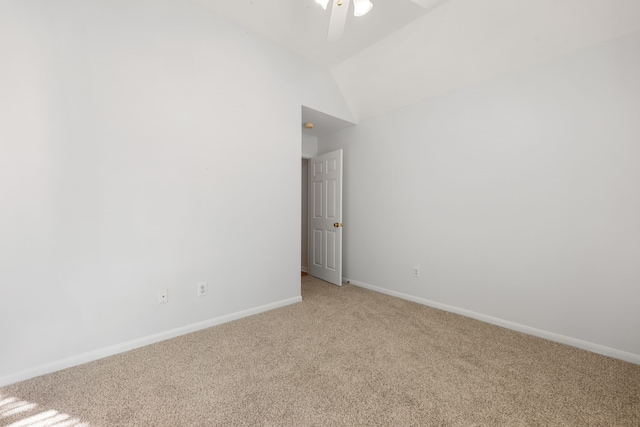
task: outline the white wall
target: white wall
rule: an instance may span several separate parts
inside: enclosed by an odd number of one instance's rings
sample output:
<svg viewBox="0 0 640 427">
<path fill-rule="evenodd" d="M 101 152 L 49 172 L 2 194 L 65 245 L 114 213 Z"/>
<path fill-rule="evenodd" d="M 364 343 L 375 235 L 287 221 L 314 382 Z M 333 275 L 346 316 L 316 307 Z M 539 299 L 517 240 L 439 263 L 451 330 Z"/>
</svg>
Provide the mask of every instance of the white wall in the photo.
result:
<svg viewBox="0 0 640 427">
<path fill-rule="evenodd" d="M 146 1 L 3 1 L 0 21 L 0 217 L 0 385 L 99 357 L 166 336 L 166 332 L 275 304 L 293 303 L 300 298 L 300 110 L 302 103 L 346 119 L 352 116 L 330 74 L 221 19 L 194 2 L 178 0 Z M 196 283 L 209 282 L 209 296 L 196 298 Z M 157 305 L 156 290 L 169 289 L 169 304 Z"/>
<path fill-rule="evenodd" d="M 448 308 L 640 363 L 640 262 L 640 33 L 636 33 L 361 122 L 357 126 L 319 139 L 320 153 L 345 148 L 344 272 L 345 278 L 424 302 L 444 305 Z M 421 278 L 412 278 L 412 266 L 422 267 Z"/>
<path fill-rule="evenodd" d="M 303 133 L 302 136 L 302 157 L 307 159 L 316 156 L 318 152 L 318 139 L 316 136 L 310 135 Z"/>
</svg>

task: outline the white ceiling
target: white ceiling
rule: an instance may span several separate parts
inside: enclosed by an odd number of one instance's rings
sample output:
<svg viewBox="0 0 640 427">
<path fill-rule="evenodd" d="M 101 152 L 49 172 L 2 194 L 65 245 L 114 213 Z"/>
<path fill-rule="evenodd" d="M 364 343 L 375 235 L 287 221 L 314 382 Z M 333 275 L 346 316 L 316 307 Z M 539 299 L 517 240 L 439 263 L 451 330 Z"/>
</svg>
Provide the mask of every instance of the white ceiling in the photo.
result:
<svg viewBox="0 0 640 427">
<path fill-rule="evenodd" d="M 306 134 L 318 137 L 341 130 L 354 125 L 355 124 L 327 114 L 302 105 L 301 119 L 302 132 Z M 313 128 L 309 129 L 303 126 L 307 123 L 313 123 Z"/>
<path fill-rule="evenodd" d="M 550 59 L 572 51 L 640 30 L 640 0 L 456 0 L 440 1 L 435 8 L 426 9 L 408 0 L 371 0 L 374 6 L 370 14 L 357 18 L 349 14 L 344 35 L 338 42 L 326 42 L 326 35 L 330 12 L 324 10 L 312 0 L 196 0 L 202 4 L 233 22 L 321 65 L 331 72 L 356 118 L 361 120 L 511 71 Z M 429 5 L 434 0 L 415 0 Z"/>
<path fill-rule="evenodd" d="M 331 68 L 370 45 L 428 12 L 428 10 L 409 0 L 373 0 L 374 7 L 368 14 L 357 18 L 353 16 L 353 3 L 351 4 L 343 37 L 338 41 L 329 43 L 326 39 L 330 14 L 330 4 L 325 12 L 314 0 L 196 0 L 201 4 L 241 26 L 266 38 L 326 68 Z"/>
<path fill-rule="evenodd" d="M 640 0 L 451 0 L 435 10 L 417 19 L 332 68 L 331 71 L 354 114 L 360 120 L 417 102 L 503 74 L 554 58 L 564 54 L 640 30 Z"/>
</svg>

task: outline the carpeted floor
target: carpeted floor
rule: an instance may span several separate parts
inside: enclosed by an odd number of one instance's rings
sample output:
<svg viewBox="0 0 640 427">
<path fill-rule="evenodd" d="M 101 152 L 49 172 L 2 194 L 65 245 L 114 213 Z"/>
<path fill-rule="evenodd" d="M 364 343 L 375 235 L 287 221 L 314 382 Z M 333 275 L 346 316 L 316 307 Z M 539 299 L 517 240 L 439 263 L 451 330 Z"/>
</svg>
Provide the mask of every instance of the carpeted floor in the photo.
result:
<svg viewBox="0 0 640 427">
<path fill-rule="evenodd" d="M 344 426 L 375 425 L 396 426 L 640 426 L 640 366 L 627 363 L 352 286 L 336 287 L 306 275 L 303 281 L 303 302 L 13 385 L 0 389 L 0 426 L 42 426 Z"/>
</svg>

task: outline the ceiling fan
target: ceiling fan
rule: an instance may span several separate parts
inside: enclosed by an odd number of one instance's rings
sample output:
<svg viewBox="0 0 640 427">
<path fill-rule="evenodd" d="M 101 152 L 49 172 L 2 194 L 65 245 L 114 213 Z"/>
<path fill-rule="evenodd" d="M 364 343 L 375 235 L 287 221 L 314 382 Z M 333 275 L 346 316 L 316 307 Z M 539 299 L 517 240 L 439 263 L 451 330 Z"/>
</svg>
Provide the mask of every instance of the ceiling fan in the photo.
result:
<svg viewBox="0 0 640 427">
<path fill-rule="evenodd" d="M 325 11 L 331 1 L 331 13 L 327 38 L 330 42 L 338 40 L 343 34 L 351 0 L 315 0 Z M 370 0 L 353 0 L 354 4 L 354 16 L 358 17 L 366 14 L 372 9 L 373 5 Z M 409 0 L 426 9 L 433 9 L 448 0 Z"/>
<path fill-rule="evenodd" d="M 336 41 L 342 36 L 344 29 L 349 9 L 350 1 L 352 0 L 331 0 L 331 13 L 327 38 L 328 41 Z M 372 9 L 373 5 L 370 0 L 354 0 L 354 16 L 358 17 L 367 13 Z M 330 0 L 314 0 L 326 10 Z"/>
</svg>

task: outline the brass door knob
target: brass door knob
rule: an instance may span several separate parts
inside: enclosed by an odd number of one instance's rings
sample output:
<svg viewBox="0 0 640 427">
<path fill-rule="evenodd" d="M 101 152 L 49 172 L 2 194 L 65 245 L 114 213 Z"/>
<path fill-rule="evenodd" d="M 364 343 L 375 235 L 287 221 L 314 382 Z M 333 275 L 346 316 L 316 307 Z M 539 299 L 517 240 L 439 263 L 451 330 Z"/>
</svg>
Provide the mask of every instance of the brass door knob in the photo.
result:
<svg viewBox="0 0 640 427">
<path fill-rule="evenodd" d="M 344 224 L 340 223 L 337 222 L 332 225 L 337 228 L 339 227 L 343 227 L 343 225 Z"/>
</svg>

